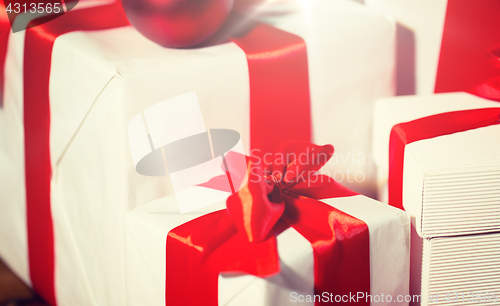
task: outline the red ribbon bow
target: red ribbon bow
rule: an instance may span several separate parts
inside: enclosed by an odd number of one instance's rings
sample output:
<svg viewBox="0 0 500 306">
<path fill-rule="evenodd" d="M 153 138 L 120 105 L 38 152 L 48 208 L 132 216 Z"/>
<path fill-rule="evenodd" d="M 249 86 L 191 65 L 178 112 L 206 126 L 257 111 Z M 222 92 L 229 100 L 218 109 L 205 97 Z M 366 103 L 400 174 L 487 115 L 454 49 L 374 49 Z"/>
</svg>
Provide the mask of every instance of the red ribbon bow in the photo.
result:
<svg viewBox="0 0 500 306">
<path fill-rule="evenodd" d="M 230 196 L 227 201 L 227 210 L 236 228 L 247 237 L 249 242 L 262 242 L 268 237 L 271 230 L 282 216 L 287 202 L 292 198 L 310 188 L 329 188 L 321 182 L 331 182 L 330 178 L 322 175 L 315 177 L 314 181 L 310 179 L 329 160 L 333 153 L 333 146 L 327 145 L 321 147 L 305 142 L 288 142 L 281 146 L 277 151 L 272 162 L 268 160 L 257 160 L 249 161 L 250 178 L 246 185 L 235 195 Z M 302 164 L 296 155 L 305 156 L 308 162 L 311 157 L 311 162 Z M 318 198 L 318 194 L 314 193 L 313 198 Z"/>
<path fill-rule="evenodd" d="M 352 292 L 370 292 L 369 245 L 368 227 L 364 222 L 344 213 L 325 203 L 317 200 L 328 198 L 353 196 L 357 195 L 327 176 L 315 174 L 333 154 L 332 145 L 318 146 L 305 142 L 289 142 L 280 146 L 271 163 L 251 158 L 248 163 L 248 178 L 245 184 L 238 192 L 227 199 L 227 210 L 220 210 L 203 216 L 186 223 L 169 232 L 167 239 L 166 305 L 217 305 L 218 277 L 219 272 L 242 272 L 265 278 L 279 272 L 276 236 L 287 228 L 292 227 L 308 240 L 313 248 L 315 267 L 315 293 L 327 292 L 337 294 L 348 294 Z"/>
</svg>

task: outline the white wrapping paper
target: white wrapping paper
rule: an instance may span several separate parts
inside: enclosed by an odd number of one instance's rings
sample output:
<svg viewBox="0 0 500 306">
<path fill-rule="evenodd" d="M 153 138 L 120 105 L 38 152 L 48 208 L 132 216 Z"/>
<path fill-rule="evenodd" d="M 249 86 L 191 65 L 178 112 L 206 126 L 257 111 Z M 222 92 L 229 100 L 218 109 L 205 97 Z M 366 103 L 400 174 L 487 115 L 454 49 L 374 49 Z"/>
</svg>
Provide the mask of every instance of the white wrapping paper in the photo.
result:
<svg viewBox="0 0 500 306">
<path fill-rule="evenodd" d="M 62 35 L 56 39 L 53 50 L 50 81 L 51 127 L 50 145 L 52 169 L 51 205 L 55 235 L 56 271 L 56 295 L 59 305 L 125 305 L 123 215 L 135 207 L 170 193 L 172 188 L 165 179 L 143 176 L 136 173 L 130 152 L 127 127 L 131 118 L 144 109 L 160 101 L 192 91 L 196 92 L 207 128 L 224 128 L 239 131 L 248 153 L 249 117 L 249 84 L 246 56 L 233 42 L 197 49 L 174 49 L 162 48 L 142 36 L 130 26 L 116 29 L 88 32 L 78 31 Z M 353 157 L 348 162 L 332 165 L 332 169 L 342 171 L 362 171 L 365 176 L 357 191 L 373 189 L 373 164 L 354 164 L 355 153 L 367 154 L 369 150 L 372 103 L 376 98 L 393 94 L 394 23 L 382 14 L 368 10 L 356 2 L 317 0 L 309 2 L 303 9 L 285 15 L 265 17 L 266 22 L 304 38 L 307 44 L 314 136 L 316 143 L 335 143 L 337 152 Z M 23 107 L 23 61 L 24 31 L 10 36 L 5 73 L 7 79 L 0 116 L 0 255 L 23 280 L 29 283 L 27 251 L 24 174 Z"/>
<path fill-rule="evenodd" d="M 375 8 L 394 17 L 399 24 L 407 30 L 398 38 L 402 39 L 397 44 L 405 44 L 400 47 L 404 50 L 399 61 L 407 61 L 398 65 L 406 65 L 407 68 L 413 68 L 415 73 L 415 94 L 430 94 L 434 92 L 443 31 L 448 0 L 365 0 L 366 5 L 370 7 Z"/>
<path fill-rule="evenodd" d="M 142 206 L 128 213 L 125 218 L 127 305 L 165 305 L 166 239 L 168 232 L 173 228 L 209 212 L 226 207 L 223 201 L 205 209 L 183 215 L 179 213 L 174 197 L 170 195 Z M 409 272 L 410 222 L 407 213 L 361 195 L 349 197 L 327 199 L 322 201 L 367 223 L 369 229 L 370 245 L 370 295 L 391 295 L 393 302 L 375 303 L 373 305 L 393 305 L 398 295 L 405 297 L 409 289 Z M 264 279 L 248 275 L 219 275 L 219 305 L 294 305 L 293 292 L 303 295 L 314 295 L 314 264 L 312 247 L 309 242 L 293 229 L 289 228 L 277 237 L 279 254 L 282 268 L 280 274 Z M 408 305 L 403 302 L 396 305 Z"/>
</svg>

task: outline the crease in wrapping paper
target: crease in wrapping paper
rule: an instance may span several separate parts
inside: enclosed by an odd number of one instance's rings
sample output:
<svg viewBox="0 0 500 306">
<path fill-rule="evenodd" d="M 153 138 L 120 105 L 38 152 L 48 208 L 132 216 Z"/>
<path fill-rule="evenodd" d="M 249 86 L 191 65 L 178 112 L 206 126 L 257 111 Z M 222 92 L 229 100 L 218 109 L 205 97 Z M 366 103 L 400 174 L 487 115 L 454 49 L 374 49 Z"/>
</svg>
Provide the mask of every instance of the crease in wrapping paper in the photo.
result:
<svg viewBox="0 0 500 306">
<path fill-rule="evenodd" d="M 455 133 L 492 125 L 500 124 L 500 108 L 484 108 L 480 109 L 465 110 L 438 114 L 395 125 L 391 131 L 389 145 L 389 175 L 388 179 L 389 197 L 389 204 L 400 209 L 404 209 L 403 204 L 403 177 L 405 146 L 410 143 L 417 141 Z"/>
<path fill-rule="evenodd" d="M 119 74 L 114 74 L 104 86 L 92 103 L 83 117 L 83 118 L 70 139 L 66 145 L 62 150 L 59 155 L 55 163 L 56 166 L 60 164 L 62 159 L 63 159 L 66 152 L 69 148 L 73 142 L 79 131 L 85 122 L 87 118 L 91 113 L 94 107 L 98 101 L 101 96 L 102 93 L 108 88 L 109 84 L 115 80 Z"/>
</svg>

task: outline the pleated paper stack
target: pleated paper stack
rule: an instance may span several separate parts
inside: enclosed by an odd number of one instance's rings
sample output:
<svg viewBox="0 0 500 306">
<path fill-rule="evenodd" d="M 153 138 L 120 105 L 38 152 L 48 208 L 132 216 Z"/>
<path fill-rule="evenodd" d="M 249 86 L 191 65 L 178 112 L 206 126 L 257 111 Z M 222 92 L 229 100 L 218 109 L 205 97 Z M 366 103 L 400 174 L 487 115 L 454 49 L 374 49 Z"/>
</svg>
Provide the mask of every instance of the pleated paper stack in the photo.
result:
<svg viewBox="0 0 500 306">
<path fill-rule="evenodd" d="M 412 221 L 411 274 L 410 289 L 411 295 L 421 295 L 420 305 L 499 305 L 500 299 L 500 198 L 500 104 L 463 93 L 452 93 L 427 96 L 380 99 L 375 107 L 374 149 L 378 157 L 378 181 L 380 197 L 394 206 L 402 207 L 410 214 Z M 411 304 L 418 305 L 416 296 Z"/>
</svg>

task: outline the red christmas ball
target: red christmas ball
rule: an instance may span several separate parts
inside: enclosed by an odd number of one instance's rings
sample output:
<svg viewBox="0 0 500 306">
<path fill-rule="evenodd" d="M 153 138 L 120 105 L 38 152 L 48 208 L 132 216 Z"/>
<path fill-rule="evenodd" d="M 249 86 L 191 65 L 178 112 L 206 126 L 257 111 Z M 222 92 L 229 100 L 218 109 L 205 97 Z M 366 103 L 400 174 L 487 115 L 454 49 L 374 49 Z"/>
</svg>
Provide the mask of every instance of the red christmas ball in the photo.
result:
<svg viewBox="0 0 500 306">
<path fill-rule="evenodd" d="M 220 27 L 227 17 L 232 7 L 234 0 L 122 0 L 122 4 L 125 12 L 130 22 L 138 31 L 151 40 L 165 47 L 174 47 L 179 48 L 192 46 L 202 42 L 215 33 Z"/>
</svg>

